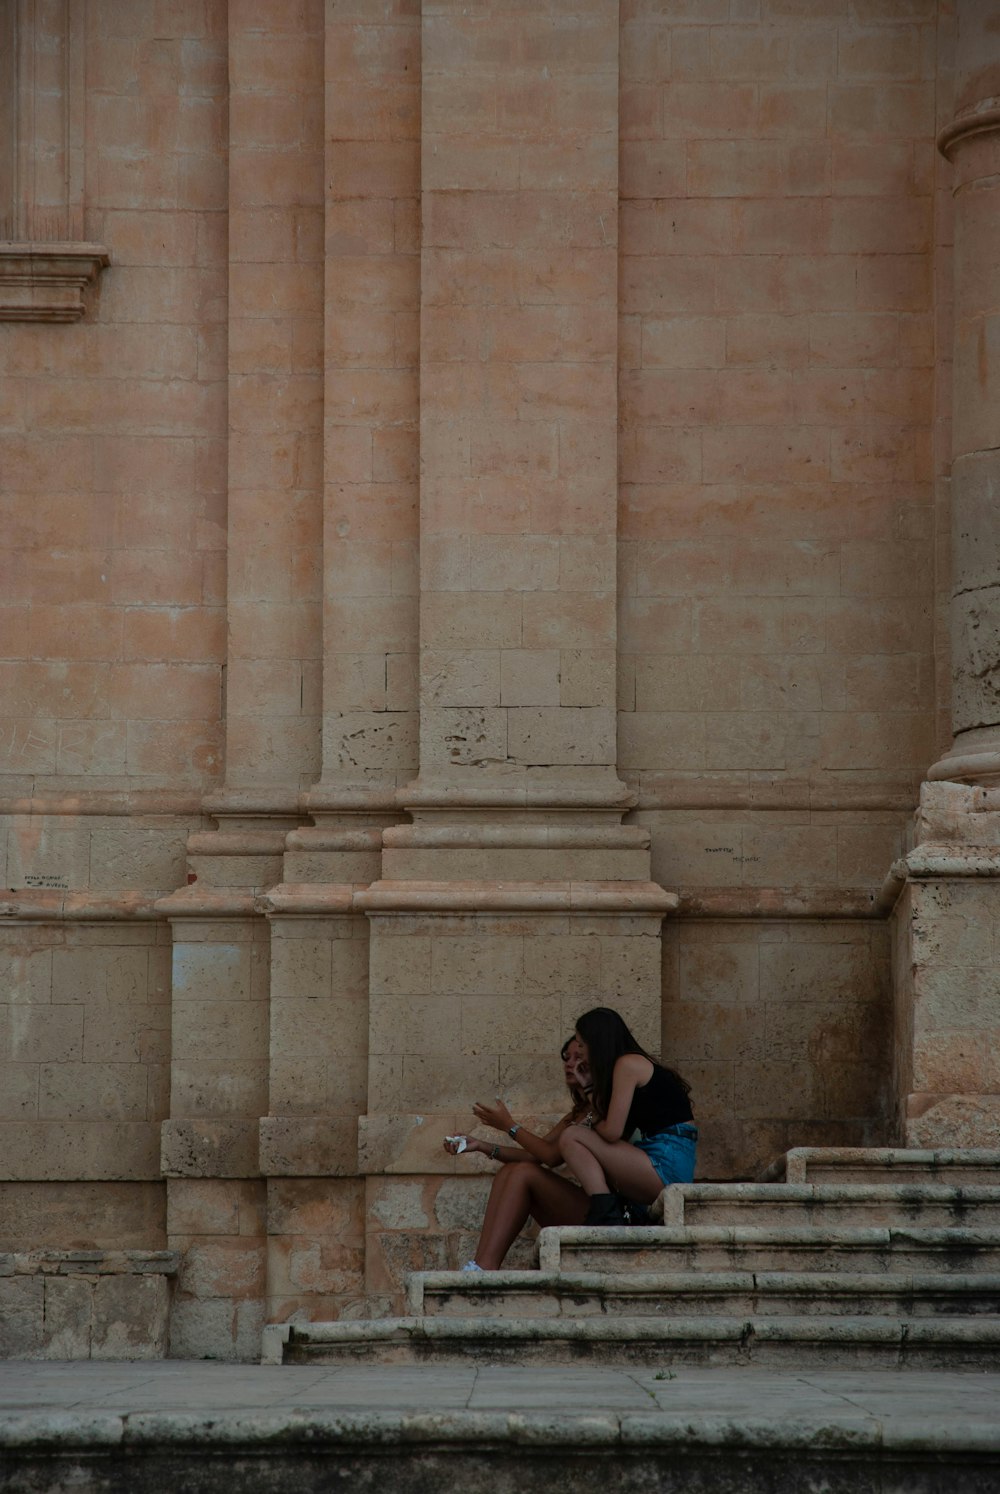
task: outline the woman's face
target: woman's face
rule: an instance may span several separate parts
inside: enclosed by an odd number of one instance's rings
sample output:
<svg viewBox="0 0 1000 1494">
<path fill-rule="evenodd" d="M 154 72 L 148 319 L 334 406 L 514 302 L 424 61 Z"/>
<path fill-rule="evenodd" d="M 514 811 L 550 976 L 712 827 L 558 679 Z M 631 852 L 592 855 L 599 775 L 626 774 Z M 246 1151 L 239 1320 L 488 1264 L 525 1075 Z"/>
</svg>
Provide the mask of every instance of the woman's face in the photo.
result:
<svg viewBox="0 0 1000 1494">
<path fill-rule="evenodd" d="M 575 1035 L 568 1045 L 563 1063 L 566 1082 L 584 1090 L 589 1089 L 593 1083 L 589 1066 L 586 1045 Z"/>
</svg>

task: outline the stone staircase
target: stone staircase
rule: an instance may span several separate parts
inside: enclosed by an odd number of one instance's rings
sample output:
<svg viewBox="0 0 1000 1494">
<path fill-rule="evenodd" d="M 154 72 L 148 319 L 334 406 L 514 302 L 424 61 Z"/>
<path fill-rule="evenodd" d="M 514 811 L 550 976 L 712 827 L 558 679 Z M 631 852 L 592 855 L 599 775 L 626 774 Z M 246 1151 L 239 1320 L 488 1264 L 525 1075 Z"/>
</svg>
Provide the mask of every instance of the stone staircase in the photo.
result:
<svg viewBox="0 0 1000 1494">
<path fill-rule="evenodd" d="M 640 1364 L 995 1368 L 1000 1352 L 1000 1152 L 817 1149 L 791 1150 L 757 1183 L 675 1185 L 665 1190 L 654 1208 L 660 1222 L 643 1229 L 566 1227 L 541 1231 L 538 1271 L 414 1273 L 407 1283 L 409 1316 L 386 1320 L 275 1325 L 265 1330 L 265 1362 L 333 1362 L 356 1360 L 401 1363 L 435 1360 Z"/>
</svg>

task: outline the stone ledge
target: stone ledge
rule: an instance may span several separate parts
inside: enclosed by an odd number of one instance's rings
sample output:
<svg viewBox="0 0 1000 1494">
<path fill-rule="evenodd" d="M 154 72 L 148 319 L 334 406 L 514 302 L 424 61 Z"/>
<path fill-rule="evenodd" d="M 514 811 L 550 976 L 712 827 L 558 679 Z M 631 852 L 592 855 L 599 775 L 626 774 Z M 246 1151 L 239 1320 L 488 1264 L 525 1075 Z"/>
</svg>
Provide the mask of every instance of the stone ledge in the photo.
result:
<svg viewBox="0 0 1000 1494">
<path fill-rule="evenodd" d="M 63 1275 L 67 1276 L 150 1275 L 176 1276 L 180 1266 L 180 1252 L 170 1251 L 39 1250 L 26 1252 L 0 1252 L 0 1276 Z"/>
<path fill-rule="evenodd" d="M 429 1362 L 496 1362 L 573 1363 L 590 1359 L 608 1364 L 777 1364 L 818 1366 L 840 1364 L 927 1368 L 954 1366 L 987 1368 L 993 1365 L 1000 1342 L 1000 1320 L 956 1317 L 904 1318 L 875 1315 L 831 1317 L 819 1314 L 761 1317 L 700 1315 L 666 1318 L 630 1316 L 478 1318 L 410 1317 L 364 1322 L 291 1323 L 283 1354 L 285 1363 Z"/>
<path fill-rule="evenodd" d="M 0 322 L 72 323 L 80 320 L 85 313 L 84 290 L 110 262 L 108 251 L 99 244 L 75 242 L 38 243 L 3 241 L 0 245 Z"/>
<path fill-rule="evenodd" d="M 379 881 L 355 896 L 355 906 L 368 913 L 399 912 L 489 912 L 494 911 L 665 914 L 678 908 L 678 896 L 651 882 L 511 882 L 489 881 L 451 882 L 417 881 Z"/>
<path fill-rule="evenodd" d="M 901 1182 L 954 1181 L 956 1174 L 962 1173 L 964 1181 L 1000 1184 L 1000 1149 L 976 1148 L 917 1149 L 913 1148 L 834 1148 L 794 1147 L 770 1164 L 756 1181 L 763 1183 L 777 1182 L 802 1183 L 809 1181 L 809 1175 L 827 1175 L 831 1172 L 842 1171 L 861 1175 L 835 1179 L 842 1181 Z"/>
<path fill-rule="evenodd" d="M 153 906 L 157 916 L 173 919 L 249 918 L 259 914 L 263 911 L 259 894 L 239 889 L 216 889 L 191 885 L 156 900 Z"/>
<path fill-rule="evenodd" d="M 1000 1230 L 976 1227 L 925 1227 L 891 1224 L 820 1227 L 792 1224 L 712 1225 L 654 1226 L 640 1230 L 624 1228 L 552 1227 L 541 1230 L 538 1241 L 539 1267 L 542 1271 L 602 1270 L 613 1265 L 617 1271 L 648 1269 L 650 1263 L 676 1254 L 686 1262 L 695 1257 L 704 1269 L 729 1269 L 746 1261 L 748 1269 L 812 1269 L 816 1260 L 825 1271 L 833 1253 L 852 1270 L 935 1270 L 939 1262 L 962 1261 L 964 1270 L 982 1262 L 984 1270 L 1000 1270 Z"/>
<path fill-rule="evenodd" d="M 642 1450 L 661 1445 L 684 1455 L 699 1446 L 718 1449 L 899 1448 L 909 1451 L 1000 1452 L 1000 1420 L 968 1426 L 944 1417 L 927 1416 L 920 1427 L 893 1428 L 886 1420 L 855 1409 L 848 1428 L 821 1414 L 789 1420 L 757 1416 L 660 1411 L 620 1412 L 592 1409 L 580 1414 L 560 1406 L 559 1412 L 451 1410 L 313 1410 L 269 1408 L 225 1413 L 88 1411 L 7 1413 L 0 1418 L 0 1435 L 7 1450 L 88 1451 L 187 1447 L 197 1457 L 203 1448 L 244 1449 L 258 1455 L 299 1445 L 312 1453 L 354 1443 L 389 1450 L 399 1445 L 471 1445 L 486 1452 L 506 1443 L 523 1450 L 550 1446 L 577 1451 L 633 1445 Z"/>
<path fill-rule="evenodd" d="M 732 887 L 682 888 L 679 892 L 679 915 L 688 918 L 759 919 L 786 920 L 793 919 L 854 920 L 883 919 L 887 912 L 876 889 L 860 891 L 841 887 L 819 887 L 804 889 L 796 887 Z"/>
<path fill-rule="evenodd" d="M 638 825 L 561 825 L 472 822 L 468 823 L 399 825 L 386 828 L 381 834 L 384 847 L 415 849 L 458 848 L 491 849 L 495 848 L 594 849 L 649 849 L 652 834 L 647 827 Z"/>
<path fill-rule="evenodd" d="M 103 893 L 86 891 L 74 892 L 56 890 L 30 889 L 5 892 L 0 900 L 0 920 L 23 921 L 120 921 L 153 920 L 159 917 L 156 895 L 135 892 Z"/>
<path fill-rule="evenodd" d="M 664 1319 L 701 1313 L 730 1318 L 758 1313 L 769 1320 L 807 1313 L 896 1316 L 922 1321 L 949 1314 L 965 1319 L 972 1313 L 992 1316 L 1000 1299 L 1000 1274 L 987 1271 L 812 1271 L 749 1268 L 720 1270 L 694 1266 L 688 1269 L 491 1271 L 479 1273 L 455 1271 L 414 1272 L 407 1279 L 407 1308 L 415 1316 L 436 1316 L 465 1321 L 481 1316 L 512 1318 L 530 1313 L 549 1320 L 571 1318 L 591 1321 L 625 1306 L 635 1317 Z"/>
</svg>

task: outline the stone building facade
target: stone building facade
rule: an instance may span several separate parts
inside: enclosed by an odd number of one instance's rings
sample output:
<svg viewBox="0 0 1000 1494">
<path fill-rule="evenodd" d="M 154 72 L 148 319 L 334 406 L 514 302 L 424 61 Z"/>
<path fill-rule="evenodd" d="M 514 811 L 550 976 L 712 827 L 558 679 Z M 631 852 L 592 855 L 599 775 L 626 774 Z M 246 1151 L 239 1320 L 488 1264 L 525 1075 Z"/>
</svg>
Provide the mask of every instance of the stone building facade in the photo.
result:
<svg viewBox="0 0 1000 1494">
<path fill-rule="evenodd" d="M 501 1091 L 518 1117 L 542 1123 L 562 1108 L 556 1052 L 580 1010 L 612 1003 L 692 1081 L 705 1178 L 748 1177 L 789 1144 L 995 1145 L 1000 1114 L 1000 580 L 1000 271 L 997 266 L 1000 28 L 987 0 L 0 0 L 0 489 L 5 516 L 0 651 L 4 883 L 0 923 L 0 1245 L 19 1264 L 23 1314 L 45 1310 L 40 1251 L 177 1252 L 172 1352 L 252 1358 L 263 1321 L 392 1311 L 405 1269 L 455 1264 L 473 1238 L 489 1170 L 443 1154 L 443 1134 L 469 1125 L 471 1101 Z"/>
</svg>

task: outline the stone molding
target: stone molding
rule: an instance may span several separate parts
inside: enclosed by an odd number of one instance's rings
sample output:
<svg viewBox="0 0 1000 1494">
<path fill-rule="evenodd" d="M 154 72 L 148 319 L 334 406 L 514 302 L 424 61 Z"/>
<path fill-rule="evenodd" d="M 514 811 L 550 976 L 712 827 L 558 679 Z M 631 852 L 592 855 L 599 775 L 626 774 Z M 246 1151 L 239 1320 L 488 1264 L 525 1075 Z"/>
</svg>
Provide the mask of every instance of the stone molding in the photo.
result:
<svg viewBox="0 0 1000 1494">
<path fill-rule="evenodd" d="M 478 821 L 473 823 L 399 825 L 388 828 L 381 834 L 384 847 L 414 849 L 445 848 L 449 849 L 473 847 L 477 848 L 612 849 L 650 849 L 651 833 L 646 826 L 620 825 L 586 825 L 483 823 Z"/>
<path fill-rule="evenodd" d="M 224 919 L 252 917 L 262 911 L 260 898 L 257 894 L 239 889 L 211 889 L 192 884 L 154 902 L 155 913 L 170 920 L 197 919 Z"/>
<path fill-rule="evenodd" d="M 664 914 L 677 910 L 679 897 L 652 882 L 468 882 L 380 881 L 355 895 L 353 906 L 370 914 L 393 913 L 483 913 L 500 912 Z"/>
<path fill-rule="evenodd" d="M 1000 847 L 926 842 L 918 846 L 906 856 L 894 862 L 883 884 L 878 901 L 883 914 L 890 913 L 907 881 L 978 878 L 985 879 L 1000 878 Z"/>
<path fill-rule="evenodd" d="M 41 1249 L 27 1252 L 0 1252 L 0 1276 L 19 1275 L 53 1275 L 70 1276 L 121 1275 L 125 1274 L 177 1276 L 181 1262 L 181 1253 L 176 1251 L 136 1250 L 74 1250 Z"/>
<path fill-rule="evenodd" d="M 973 110 L 958 116 L 939 132 L 936 142 L 938 150 L 950 161 L 956 146 L 974 136 L 1000 131 L 1000 106 L 994 98 L 983 102 Z"/>
<path fill-rule="evenodd" d="M 59 921 L 120 921 L 153 920 L 160 916 L 156 896 L 135 892 L 103 893 L 29 889 L 7 892 L 0 900 L 0 922 Z"/>
<path fill-rule="evenodd" d="M 802 919 L 849 920 L 885 918 L 887 909 L 881 903 L 879 890 L 859 891 L 834 887 L 819 887 L 803 891 L 785 888 L 758 888 L 680 889 L 678 913 L 687 918 L 798 920 Z"/>
<path fill-rule="evenodd" d="M 497 809 L 503 811 L 531 809 L 553 813 L 563 810 L 592 810 L 622 813 L 636 806 L 636 794 L 608 769 L 608 777 L 599 783 L 586 782 L 580 783 L 550 781 L 545 778 L 522 777 L 515 783 L 494 782 L 490 783 L 452 782 L 448 780 L 418 780 L 398 790 L 396 796 L 397 806 L 417 815 L 437 811 Z"/>
<path fill-rule="evenodd" d="M 928 768 L 927 779 L 931 782 L 964 782 L 981 785 L 1000 784 L 1000 750 L 950 754 Z"/>
<path fill-rule="evenodd" d="M 84 291 L 110 263 L 110 256 L 103 246 L 90 243 L 36 243 L 7 241 L 0 243 L 0 322 L 74 323 L 85 315 Z"/>
</svg>

